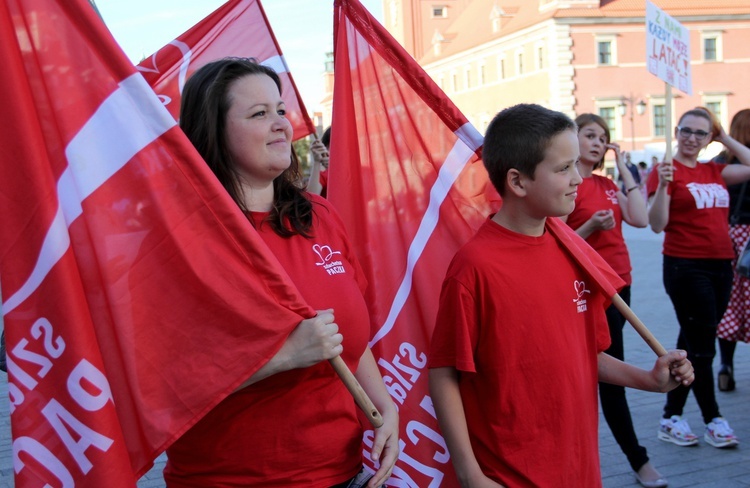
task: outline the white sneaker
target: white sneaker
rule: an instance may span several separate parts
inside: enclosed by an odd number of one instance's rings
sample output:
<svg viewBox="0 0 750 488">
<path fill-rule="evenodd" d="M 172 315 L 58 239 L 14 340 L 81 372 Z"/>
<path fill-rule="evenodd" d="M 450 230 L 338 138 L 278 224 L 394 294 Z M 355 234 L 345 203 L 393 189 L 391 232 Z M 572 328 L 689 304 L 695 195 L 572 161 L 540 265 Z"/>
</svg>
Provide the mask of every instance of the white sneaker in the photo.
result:
<svg viewBox="0 0 750 488">
<path fill-rule="evenodd" d="M 670 442 L 680 446 L 692 446 L 698 444 L 698 438 L 693 434 L 687 421 L 680 416 L 674 415 L 668 419 L 661 419 L 660 424 L 660 428 L 658 432 L 658 439 L 666 442 Z"/>
<path fill-rule="evenodd" d="M 704 440 L 709 444 L 717 448 L 725 448 L 737 446 L 739 442 L 737 438 L 734 434 L 727 421 L 722 417 L 717 417 L 707 424 L 704 436 Z"/>
</svg>

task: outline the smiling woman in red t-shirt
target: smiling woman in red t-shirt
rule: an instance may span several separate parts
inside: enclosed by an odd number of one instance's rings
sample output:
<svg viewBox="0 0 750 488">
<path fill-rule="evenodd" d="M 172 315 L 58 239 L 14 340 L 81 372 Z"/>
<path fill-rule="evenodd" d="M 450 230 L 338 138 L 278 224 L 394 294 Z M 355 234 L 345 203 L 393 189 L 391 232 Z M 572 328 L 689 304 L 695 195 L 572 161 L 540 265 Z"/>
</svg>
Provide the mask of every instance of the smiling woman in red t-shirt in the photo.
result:
<svg viewBox="0 0 750 488">
<path fill-rule="evenodd" d="M 307 303 L 318 311 L 318 316 L 301 322 L 288 335 L 282 323 L 277 326 L 283 338 L 279 349 L 267 351 L 267 361 L 240 388 L 217 405 L 167 450 L 168 461 L 163 475 L 169 487 L 188 488 L 209 486 L 274 487 L 303 486 L 313 488 L 363 486 L 361 479 L 370 476 L 364 471 L 362 447 L 363 428 L 353 399 L 326 360 L 340 355 L 383 416 L 383 425 L 375 429 L 371 459 L 381 464 L 366 486 L 379 487 L 390 475 L 398 454 L 398 415 L 368 345 L 370 326 L 363 292 L 366 283 L 340 218 L 324 198 L 308 194 L 300 188 L 297 160 L 291 149 L 292 126 L 286 117 L 278 75 L 252 59 L 226 58 L 205 65 L 194 73 L 183 90 L 180 125 L 223 185 L 274 254 Z M 246 324 L 251 331 L 257 324 Z"/>
<path fill-rule="evenodd" d="M 653 232 L 665 231 L 663 269 L 664 287 L 674 306 L 680 327 L 677 345 L 686 350 L 695 370 L 695 382 L 689 387 L 681 386 L 668 393 L 663 418 L 660 423 L 659 439 L 682 446 L 694 445 L 699 442 L 682 415 L 689 391 L 692 387 L 706 425 L 704 440 L 711 445 L 720 448 L 737 446 L 738 441 L 726 420 L 721 416 L 714 392 L 712 364 L 714 359 L 717 326 L 728 304 L 733 274 L 731 263 L 734 253 L 728 230 L 729 197 L 726 186 L 750 179 L 750 149 L 728 135 L 705 109 L 698 108 L 683 113 L 675 130 L 677 149 L 673 162 L 662 163 L 651 173 L 647 185 L 650 205 L 649 220 Z M 736 156 L 741 164 L 719 165 L 714 162 L 698 163 L 699 152 L 713 140 L 717 140 Z"/>
</svg>

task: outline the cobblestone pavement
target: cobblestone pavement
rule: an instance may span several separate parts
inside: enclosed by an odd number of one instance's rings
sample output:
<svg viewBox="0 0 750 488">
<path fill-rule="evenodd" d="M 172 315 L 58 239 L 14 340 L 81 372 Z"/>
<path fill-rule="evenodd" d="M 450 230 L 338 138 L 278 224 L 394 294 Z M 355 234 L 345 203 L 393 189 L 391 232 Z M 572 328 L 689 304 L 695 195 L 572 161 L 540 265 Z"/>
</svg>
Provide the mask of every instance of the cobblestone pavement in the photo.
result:
<svg viewBox="0 0 750 488">
<path fill-rule="evenodd" d="M 728 419 L 742 443 L 736 450 L 718 450 L 702 442 L 698 446 L 685 448 L 656 440 L 656 433 L 664 402 L 665 395 L 631 390 L 627 392 L 635 428 L 641 444 L 647 448 L 652 462 L 670 481 L 670 487 L 724 488 L 750 487 L 750 396 L 750 346 L 739 343 L 735 358 L 736 392 L 716 393 L 722 414 Z M 676 341 L 678 327 L 672 306 L 663 289 L 661 277 L 661 235 L 656 235 L 647 229 L 635 229 L 625 226 L 624 230 L 633 263 L 632 309 L 667 349 L 673 348 Z M 600 418 L 600 448 L 603 483 L 605 488 L 638 487 L 624 455 L 615 442 L 604 420 Z M 0 488 L 13 487 L 12 463 L 6 382 L 0 380 Z M 651 368 L 655 359 L 654 354 L 636 333 L 626 325 L 625 336 L 626 361 L 644 368 Z M 138 488 L 162 488 L 164 484 L 161 474 L 166 459 L 164 454 L 157 459 L 153 468 L 138 483 Z M 702 432 L 703 425 L 695 399 L 691 394 L 684 412 L 697 435 Z M 717 357 L 715 369 L 719 366 Z"/>
</svg>

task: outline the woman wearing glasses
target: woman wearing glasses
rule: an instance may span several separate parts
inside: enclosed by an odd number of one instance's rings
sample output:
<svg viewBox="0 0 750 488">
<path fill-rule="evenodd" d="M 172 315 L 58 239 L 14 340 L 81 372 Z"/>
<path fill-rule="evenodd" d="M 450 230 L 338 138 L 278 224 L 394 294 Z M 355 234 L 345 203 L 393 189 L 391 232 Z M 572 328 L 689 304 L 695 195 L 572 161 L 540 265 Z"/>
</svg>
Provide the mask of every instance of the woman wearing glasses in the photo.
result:
<svg viewBox="0 0 750 488">
<path fill-rule="evenodd" d="M 734 253 L 728 230 L 729 195 L 726 187 L 750 179 L 750 149 L 729 136 L 705 109 L 689 110 L 681 116 L 675 132 L 677 151 L 671 164 L 663 163 L 650 175 L 647 185 L 649 200 L 649 222 L 654 233 L 665 231 L 663 254 L 663 278 L 665 289 L 674 306 L 679 324 L 678 348 L 686 349 L 695 370 L 695 382 L 689 387 L 681 386 L 668 393 L 658 435 L 659 439 L 681 446 L 695 445 L 699 441 L 682 415 L 689 391 L 692 387 L 706 426 L 703 440 L 714 447 L 723 448 L 736 446 L 738 441 L 727 421 L 722 417 L 715 397 L 712 366 L 714 357 L 717 326 L 728 304 L 733 274 L 731 263 Z M 742 164 L 726 165 L 698 162 L 698 154 L 713 140 L 721 142 Z"/>
</svg>

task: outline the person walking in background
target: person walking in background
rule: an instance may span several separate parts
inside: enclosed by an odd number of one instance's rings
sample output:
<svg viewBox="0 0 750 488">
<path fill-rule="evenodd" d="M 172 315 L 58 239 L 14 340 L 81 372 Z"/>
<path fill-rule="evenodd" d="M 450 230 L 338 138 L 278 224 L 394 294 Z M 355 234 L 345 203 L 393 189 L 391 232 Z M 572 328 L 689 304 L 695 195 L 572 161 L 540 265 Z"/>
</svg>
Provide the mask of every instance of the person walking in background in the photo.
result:
<svg viewBox="0 0 750 488">
<path fill-rule="evenodd" d="M 268 350 L 265 365 L 168 448 L 164 477 L 169 487 L 236 486 L 253 487 L 307 486 L 320 488 L 361 486 L 378 487 L 389 477 L 398 455 L 398 415 L 368 345 L 370 326 L 363 293 L 366 283 L 340 219 L 328 201 L 300 189 L 298 162 L 291 148 L 292 126 L 286 118 L 278 74 L 253 59 L 227 58 L 204 65 L 191 76 L 183 89 L 180 126 L 279 261 L 307 303 L 319 311 L 316 317 L 302 321 L 276 350 Z M 340 355 L 383 416 L 384 425 L 374 430 L 372 460 L 381 465 L 372 478 L 363 468 L 362 449 L 363 428 L 354 400 L 327 360 Z"/>
<path fill-rule="evenodd" d="M 621 181 L 621 189 L 623 193 L 627 190 L 628 186 L 624 177 L 624 172 L 629 172 L 637 185 L 641 185 L 641 178 L 639 170 L 637 166 L 631 160 L 631 154 L 628 152 L 622 152 L 622 156 L 625 164 L 618 164 L 618 174 L 619 172 L 618 180 Z"/>
<path fill-rule="evenodd" d="M 645 200 L 633 175 L 626 167 L 619 145 L 610 141 L 610 132 L 605 120 L 597 115 L 588 113 L 578 116 L 575 121 L 578 128 L 578 139 L 580 152 L 579 171 L 583 180 L 578 188 L 573 213 L 561 218 L 594 248 L 625 282 L 625 286 L 618 293 L 626 303 L 630 304 L 632 276 L 630 259 L 622 232 L 622 220 L 635 227 L 642 228 L 649 226 Z M 634 429 L 624 387 L 600 382 L 599 393 L 603 414 L 619 446 L 626 456 L 638 482 L 649 488 L 665 487 L 669 483 L 650 463 L 646 448 L 640 445 Z M 612 344 L 604 353 L 624 361 L 623 330 L 626 320 L 613 304 L 605 310 Z M 610 149 L 614 152 L 616 162 L 625 190 L 619 191 L 617 185 L 605 177 L 593 173 L 603 166 L 605 155 Z"/>
<path fill-rule="evenodd" d="M 639 191 L 641 192 L 645 202 L 649 199 L 648 198 L 646 187 L 646 182 L 648 178 L 650 171 L 647 164 L 643 161 L 642 161 L 637 164 L 640 177 Z"/>
<path fill-rule="evenodd" d="M 682 114 L 675 130 L 677 149 L 673 162 L 659 164 L 651 173 L 647 184 L 650 203 L 649 219 L 652 230 L 657 233 L 665 232 L 663 251 L 663 279 L 666 292 L 672 301 L 680 328 L 677 345 L 687 350 L 695 369 L 695 380 L 691 388 L 681 386 L 668 393 L 658 434 L 659 439 L 682 446 L 694 445 L 699 441 L 682 414 L 689 392 L 692 387 L 706 426 L 704 438 L 707 443 L 718 448 L 737 446 L 738 440 L 727 421 L 721 415 L 714 391 L 712 364 L 714 358 L 717 326 L 727 307 L 732 283 L 731 261 L 735 255 L 728 229 L 729 201 L 727 186 L 742 183 L 750 178 L 750 149 L 727 134 L 719 125 L 715 127 L 710 113 L 703 109 L 694 109 Z M 734 155 L 740 164 L 720 165 L 714 162 L 698 163 L 698 154 L 713 140 L 720 142 Z"/>
<path fill-rule="evenodd" d="M 750 342 L 750 279 L 736 272 L 736 261 L 750 240 L 750 184 L 746 181 L 740 184 L 728 186 L 730 203 L 729 232 L 736 258 L 733 262 L 734 274 L 731 293 L 728 306 L 719 324 L 717 333 L 719 344 L 721 367 L 718 373 L 718 387 L 720 391 L 731 391 L 735 390 L 734 367 L 733 360 L 737 342 Z M 730 136 L 746 147 L 750 147 L 750 109 L 742 109 L 733 118 L 730 127 Z M 713 160 L 720 164 L 739 164 L 740 162 L 735 155 L 727 149 Z"/>
</svg>

